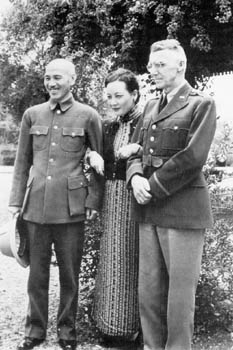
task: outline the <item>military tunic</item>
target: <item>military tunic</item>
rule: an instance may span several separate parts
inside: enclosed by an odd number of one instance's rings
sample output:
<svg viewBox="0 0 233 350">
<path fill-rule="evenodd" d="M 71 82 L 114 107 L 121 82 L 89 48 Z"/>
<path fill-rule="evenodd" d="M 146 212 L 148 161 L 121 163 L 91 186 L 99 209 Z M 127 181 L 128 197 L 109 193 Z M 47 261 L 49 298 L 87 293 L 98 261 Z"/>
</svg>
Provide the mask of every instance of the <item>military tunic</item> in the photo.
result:
<svg viewBox="0 0 233 350">
<path fill-rule="evenodd" d="M 85 208 L 98 209 L 101 198 L 100 177 L 93 172 L 89 183 L 85 177 L 83 170 L 83 160 L 87 147 L 100 153 L 102 152 L 101 140 L 102 140 L 101 122 L 100 118 L 95 110 L 74 100 L 72 96 L 58 108 L 55 104 L 48 102 L 29 108 L 24 114 L 22 121 L 20 137 L 14 172 L 12 189 L 10 199 L 10 206 L 22 206 L 23 215 L 25 220 L 42 224 L 76 222 L 85 220 Z"/>
</svg>

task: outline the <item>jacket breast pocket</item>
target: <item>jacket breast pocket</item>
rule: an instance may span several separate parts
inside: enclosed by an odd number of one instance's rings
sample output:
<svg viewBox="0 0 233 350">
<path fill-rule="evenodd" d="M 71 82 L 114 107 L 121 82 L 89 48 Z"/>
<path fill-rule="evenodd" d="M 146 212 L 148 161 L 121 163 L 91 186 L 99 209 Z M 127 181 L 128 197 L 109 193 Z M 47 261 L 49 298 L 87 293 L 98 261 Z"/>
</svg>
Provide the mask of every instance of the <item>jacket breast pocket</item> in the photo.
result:
<svg viewBox="0 0 233 350">
<path fill-rule="evenodd" d="M 47 126 L 37 125 L 33 125 L 30 129 L 30 135 L 32 135 L 33 139 L 33 150 L 36 151 L 40 151 L 46 148 L 48 144 L 48 135 L 49 127 Z"/>
<path fill-rule="evenodd" d="M 88 191 L 88 184 L 87 180 L 84 175 L 80 175 L 78 176 L 72 177 L 68 177 L 68 196 L 69 210 L 70 216 L 80 215 L 85 214 L 85 203 Z"/>
<path fill-rule="evenodd" d="M 64 127 L 66 128 L 62 128 L 61 145 L 61 147 L 64 151 L 69 152 L 77 152 L 81 150 L 83 146 L 84 142 L 84 134 L 85 136 L 84 129 L 82 128 L 76 128 Z"/>
<path fill-rule="evenodd" d="M 171 128 L 167 127 L 168 128 L 163 128 L 162 137 L 162 149 L 167 150 L 171 150 L 178 151 L 186 147 L 187 135 L 188 135 L 189 129 L 185 128 L 180 128 L 180 127 L 175 125 L 175 126 Z"/>
</svg>

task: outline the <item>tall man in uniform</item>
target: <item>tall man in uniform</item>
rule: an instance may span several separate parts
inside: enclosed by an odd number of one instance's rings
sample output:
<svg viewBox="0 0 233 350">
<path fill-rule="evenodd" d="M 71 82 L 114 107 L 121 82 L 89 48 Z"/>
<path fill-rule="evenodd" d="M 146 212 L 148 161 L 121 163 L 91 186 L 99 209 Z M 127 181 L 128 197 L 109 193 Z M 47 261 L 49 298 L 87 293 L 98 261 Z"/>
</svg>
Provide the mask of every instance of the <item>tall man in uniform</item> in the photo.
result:
<svg viewBox="0 0 233 350">
<path fill-rule="evenodd" d="M 132 156 L 128 163 L 127 180 L 132 186 L 135 199 L 134 217 L 140 224 L 140 254 L 139 293 L 140 311 L 144 342 L 144 350 L 190 350 L 193 331 L 196 285 L 199 277 L 204 238 L 204 229 L 212 226 L 212 220 L 209 196 L 202 168 L 205 163 L 214 134 L 216 125 L 216 117 L 215 104 L 211 98 L 192 88 L 185 79 L 186 61 L 185 52 L 178 41 L 171 39 L 152 43 L 149 59 L 148 69 L 158 88 L 162 90 L 161 97 L 150 100 L 145 107 L 143 115 L 135 135 L 140 132 L 140 142 L 143 148 L 142 155 Z"/>
<path fill-rule="evenodd" d="M 31 107 L 25 111 L 22 121 L 18 148 L 14 171 L 13 182 L 10 199 L 9 208 L 14 214 L 20 213 L 26 222 L 29 235 L 29 249 L 30 267 L 28 283 L 28 289 L 29 303 L 25 327 L 25 337 L 17 349 L 22 350 L 31 349 L 45 340 L 48 318 L 48 301 L 49 275 L 51 255 L 51 247 L 53 243 L 59 268 L 60 290 L 60 301 L 57 319 L 57 329 L 59 345 L 62 349 L 73 350 L 76 346 L 76 335 L 75 324 L 78 295 L 78 278 L 82 254 L 84 237 L 84 219 L 95 219 L 101 198 L 101 185 L 99 176 L 93 171 L 88 182 L 83 171 L 83 160 L 87 147 L 98 152 L 102 153 L 102 138 L 101 119 L 95 110 L 74 100 L 71 90 L 76 78 L 74 64 L 64 59 L 55 59 L 47 65 L 44 77 L 44 85 L 49 94 L 50 98 L 47 102 Z"/>
</svg>

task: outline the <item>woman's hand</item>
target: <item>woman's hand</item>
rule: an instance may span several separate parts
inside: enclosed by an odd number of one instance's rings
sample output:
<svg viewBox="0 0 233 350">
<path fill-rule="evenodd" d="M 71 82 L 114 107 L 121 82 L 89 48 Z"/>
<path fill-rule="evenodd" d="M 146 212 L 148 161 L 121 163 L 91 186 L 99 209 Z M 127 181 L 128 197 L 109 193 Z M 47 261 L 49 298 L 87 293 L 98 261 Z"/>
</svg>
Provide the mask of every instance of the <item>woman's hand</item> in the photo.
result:
<svg viewBox="0 0 233 350">
<path fill-rule="evenodd" d="M 103 159 L 98 152 L 94 151 L 90 151 L 88 154 L 88 158 L 90 166 L 95 169 L 95 171 L 99 174 L 103 176 L 104 174 L 104 161 Z"/>
<path fill-rule="evenodd" d="M 117 152 L 117 158 L 126 159 L 130 157 L 132 155 L 137 153 L 141 150 L 141 146 L 140 145 L 136 143 L 132 143 L 125 146 L 122 146 Z"/>
</svg>

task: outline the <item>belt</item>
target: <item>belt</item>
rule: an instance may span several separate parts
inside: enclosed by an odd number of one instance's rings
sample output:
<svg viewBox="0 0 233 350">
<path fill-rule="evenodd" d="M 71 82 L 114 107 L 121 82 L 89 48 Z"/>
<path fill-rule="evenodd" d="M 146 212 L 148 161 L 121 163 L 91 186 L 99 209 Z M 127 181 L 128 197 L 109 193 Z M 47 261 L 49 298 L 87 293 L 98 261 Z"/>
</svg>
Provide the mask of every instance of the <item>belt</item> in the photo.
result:
<svg viewBox="0 0 233 350">
<path fill-rule="evenodd" d="M 148 166 L 158 168 L 162 166 L 164 162 L 165 161 L 161 158 L 156 156 L 150 155 L 143 155 L 142 162 L 143 162 L 143 166 Z"/>
</svg>

